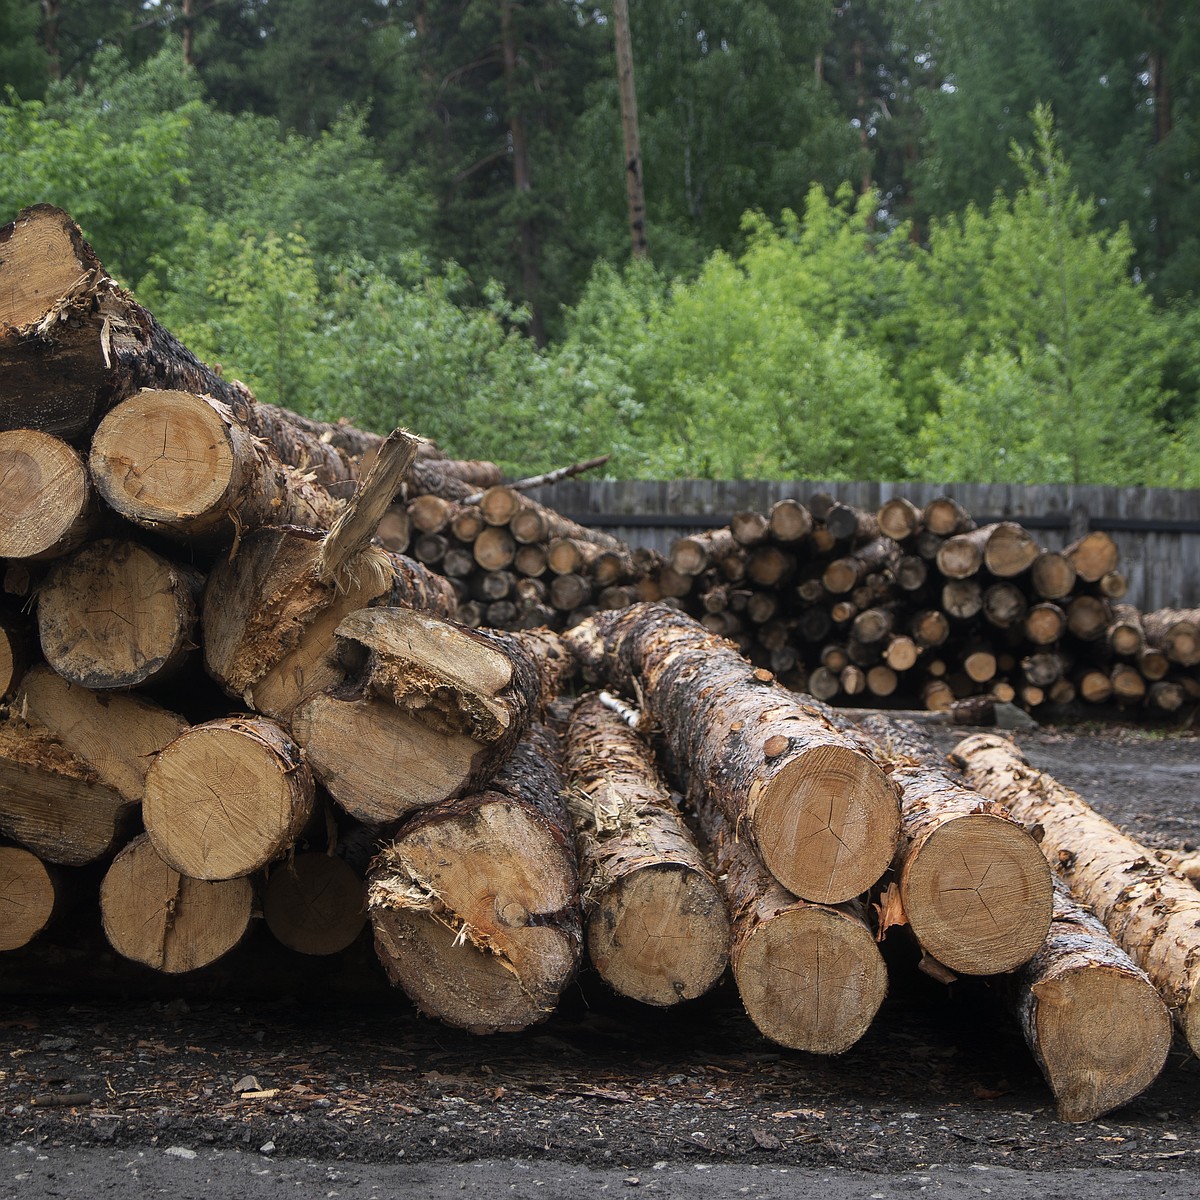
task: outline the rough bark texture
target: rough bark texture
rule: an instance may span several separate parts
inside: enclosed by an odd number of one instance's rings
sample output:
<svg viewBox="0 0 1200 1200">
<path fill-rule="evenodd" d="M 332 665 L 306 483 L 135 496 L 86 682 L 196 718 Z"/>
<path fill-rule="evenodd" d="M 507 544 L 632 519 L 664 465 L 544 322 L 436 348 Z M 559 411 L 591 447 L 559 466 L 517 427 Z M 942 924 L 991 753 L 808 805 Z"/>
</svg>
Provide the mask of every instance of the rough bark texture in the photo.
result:
<svg viewBox="0 0 1200 1200">
<path fill-rule="evenodd" d="M 872 715 L 861 725 L 901 792 L 903 834 L 894 863 L 902 911 L 888 910 L 892 922 L 907 921 L 923 950 L 952 970 L 961 974 L 988 975 L 1009 972 L 1030 959 L 1044 941 L 1051 919 L 1052 875 L 1035 841 L 1003 806 L 960 784 L 941 765 L 941 756 L 909 725 Z"/>
<path fill-rule="evenodd" d="M 422 1011 L 477 1033 L 519 1030 L 547 1017 L 577 969 L 582 946 L 577 873 L 568 820 L 561 801 L 562 779 L 554 737 L 542 725 L 534 725 L 486 792 L 458 798 L 418 813 L 377 858 L 369 875 L 368 906 L 377 950 L 392 981 L 406 991 Z"/>
<path fill-rule="evenodd" d="M 663 605 L 642 604 L 620 612 L 603 613 L 564 635 L 583 663 L 595 660 L 597 645 L 601 646 L 600 664 L 613 686 L 640 698 L 655 727 L 662 729 L 674 767 L 693 794 L 714 802 L 760 855 L 773 874 L 796 895 L 826 903 L 838 903 L 861 893 L 881 876 L 893 856 L 899 832 L 898 794 L 877 765 L 839 731 L 822 704 L 802 701 L 774 681 L 771 672 L 750 666 L 732 645 L 704 631 L 694 620 Z"/>
<path fill-rule="evenodd" d="M 1171 1044 L 1171 1017 L 1146 973 L 1118 946 L 1102 923 L 1073 899 L 1061 879 L 1055 882 L 1052 922 L 1044 945 L 1014 978 L 1013 998 L 1026 1040 L 1055 1097 L 1059 1118 L 1071 1122 L 1089 1121 L 1125 1104 L 1151 1085 L 1163 1067 Z"/>
<path fill-rule="evenodd" d="M 729 924 L 722 897 L 655 764 L 650 748 L 618 712 L 593 693 L 580 701 L 572 712 L 566 740 L 565 770 L 568 810 L 572 819 L 578 851 L 589 957 L 605 981 L 621 994 L 644 1003 L 666 1006 L 704 994 L 721 977 L 728 958 Z"/>
<path fill-rule="evenodd" d="M 1051 776 L 1032 767 L 1013 743 L 997 735 L 983 734 L 970 737 L 956 747 L 952 756 L 964 769 L 973 787 L 1009 808 L 1019 821 L 1043 828 L 1042 852 L 1073 894 L 1102 920 L 1123 950 L 1147 972 L 1194 1050 L 1200 1049 L 1200 892 L 1161 865 L 1152 852 L 1123 833 L 1088 806 L 1081 797 L 1056 782 Z"/>
</svg>

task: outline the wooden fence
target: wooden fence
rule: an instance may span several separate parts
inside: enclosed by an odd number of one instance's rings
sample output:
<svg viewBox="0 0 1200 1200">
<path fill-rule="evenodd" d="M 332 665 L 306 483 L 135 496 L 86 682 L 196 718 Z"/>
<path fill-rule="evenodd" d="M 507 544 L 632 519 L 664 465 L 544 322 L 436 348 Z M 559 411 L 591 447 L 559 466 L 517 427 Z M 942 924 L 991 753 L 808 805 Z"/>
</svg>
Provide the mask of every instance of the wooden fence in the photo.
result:
<svg viewBox="0 0 1200 1200">
<path fill-rule="evenodd" d="M 584 524 L 607 530 L 630 543 L 664 550 L 681 534 L 725 524 L 733 512 L 754 509 L 765 511 L 778 499 L 790 496 L 804 501 L 816 492 L 825 492 L 844 502 L 873 511 L 892 496 L 905 495 L 920 507 L 936 496 L 951 495 L 981 522 L 1004 518 L 1016 519 L 1038 534 L 1047 548 L 1057 549 L 1091 529 L 1109 531 L 1120 547 L 1122 567 L 1129 581 L 1128 601 L 1146 610 L 1162 607 L 1200 607 L 1200 491 L 1067 485 L 927 484 L 677 480 L 673 481 L 601 481 L 569 480 L 538 491 L 538 499 Z"/>
</svg>

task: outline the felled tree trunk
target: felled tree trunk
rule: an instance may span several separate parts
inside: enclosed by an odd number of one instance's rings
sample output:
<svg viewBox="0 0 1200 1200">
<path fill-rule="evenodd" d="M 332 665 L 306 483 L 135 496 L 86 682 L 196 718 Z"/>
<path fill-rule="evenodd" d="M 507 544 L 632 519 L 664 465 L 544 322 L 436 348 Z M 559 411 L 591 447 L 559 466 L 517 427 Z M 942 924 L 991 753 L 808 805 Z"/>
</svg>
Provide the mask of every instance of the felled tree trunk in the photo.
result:
<svg viewBox="0 0 1200 1200">
<path fill-rule="evenodd" d="M 263 893 L 263 916 L 269 930 L 282 944 L 299 953 L 320 956 L 340 953 L 353 943 L 366 925 L 366 885 L 362 874 L 346 859 L 327 852 L 309 851 L 291 856 L 272 870 Z"/>
<path fill-rule="evenodd" d="M 1171 1022 L 1169 1013 L 1146 973 L 1119 947 L 1101 922 L 1073 899 L 1061 880 L 1055 881 L 1053 917 L 1045 944 L 1014 978 L 1013 996 L 1024 1036 L 1055 1097 L 1059 1118 L 1071 1122 L 1089 1121 L 1127 1103 L 1151 1085 L 1160 1073 L 1171 1045 Z"/>
<path fill-rule="evenodd" d="M 0 431 L 0 557 L 14 559 L 50 559 L 64 556 L 80 546 L 96 525 L 97 507 L 93 501 L 87 470 L 80 455 L 66 442 L 50 434 L 30 429 Z"/>
<path fill-rule="evenodd" d="M 14 950 L 26 945 L 44 931 L 54 917 L 61 893 L 57 873 L 30 850 L 13 846 L 0 846 L 0 952 Z"/>
<path fill-rule="evenodd" d="M 194 970 L 212 963 L 237 945 L 249 928 L 254 896 L 252 884 L 245 878 L 209 881 L 183 876 L 160 858 L 147 835 L 139 836 L 121 851 L 110 866 L 100 886 L 100 905 L 104 932 L 110 944 L 120 955 L 169 975 Z"/>
<path fill-rule="evenodd" d="M 902 794 L 902 835 L 894 865 L 903 913 L 887 908 L 890 921 L 907 921 L 923 950 L 957 974 L 989 975 L 1009 972 L 1030 959 L 1043 942 L 1050 924 L 1052 887 L 1050 871 L 1033 837 L 1000 806 L 954 780 L 939 764 L 940 756 L 909 726 L 879 717 L 869 717 L 861 725 Z"/>
<path fill-rule="evenodd" d="M 158 854 L 170 867 L 196 880 L 225 880 L 251 874 L 287 852 L 313 813 L 315 784 L 300 750 L 273 721 L 249 715 L 218 719 L 186 730 L 157 755 L 147 774 L 142 810 L 145 827 Z"/>
<path fill-rule="evenodd" d="M 1042 852 L 1079 901 L 1087 905 L 1102 920 L 1123 950 L 1147 972 L 1193 1049 L 1200 1049 L 1200 891 L 1162 866 L 1151 851 L 1125 835 L 1047 773 L 1034 769 L 1011 741 L 995 735 L 983 734 L 968 738 L 957 746 L 952 757 L 962 766 L 970 783 L 985 795 L 1005 805 L 1022 823 L 1043 827 Z"/>
<path fill-rule="evenodd" d="M 594 694 L 582 699 L 572 711 L 567 733 L 565 763 L 567 805 L 576 834 L 589 957 L 604 980 L 617 992 L 643 1003 L 666 1006 L 704 994 L 722 976 L 728 957 L 729 923 L 721 895 L 660 776 L 649 747 L 604 697 Z"/>
<path fill-rule="evenodd" d="M 116 406 L 100 423 L 93 438 L 89 459 L 91 475 L 103 499 L 118 513 L 142 527 L 184 541 L 227 545 L 246 531 L 266 525 L 291 525 L 327 530 L 343 505 L 297 470 L 284 464 L 263 441 L 247 431 L 226 404 L 190 393 L 146 389 Z"/>
<path fill-rule="evenodd" d="M 413 609 L 373 608 L 351 614 L 337 629 L 343 667 L 350 680 L 342 690 L 312 695 L 294 710 L 292 728 L 318 776 L 345 812 L 376 828 L 393 824 L 409 812 L 484 786 L 558 689 L 561 678 L 572 664 L 555 635 L 474 630 Z"/>
<path fill-rule="evenodd" d="M 805 901 L 788 892 L 767 870 L 715 804 L 700 803 L 697 812 L 716 859 L 717 870 L 733 918 L 729 961 L 747 1015 L 765 1036 L 785 1046 L 814 1053 L 837 1054 L 849 1048 L 864 1035 L 886 995 L 887 972 L 868 923 L 865 909 L 857 900 L 834 907 Z"/>
<path fill-rule="evenodd" d="M 178 673 L 196 646 L 197 603 L 203 581 L 197 570 L 169 560 L 136 542 L 111 538 L 89 542 L 71 556 L 54 563 L 40 589 L 37 614 L 41 646 L 46 659 L 60 675 L 74 683 L 92 689 L 124 689 L 165 681 Z"/>
<path fill-rule="evenodd" d="M 534 725 L 486 791 L 452 800 L 416 814 L 376 859 L 369 876 L 368 907 L 378 953 L 391 981 L 404 989 L 423 1012 L 476 1033 L 520 1030 L 547 1017 L 577 969 L 582 946 L 577 870 L 563 800 L 557 748 L 545 727 Z"/>
<path fill-rule="evenodd" d="M 1200 609 L 1181 610 L 1162 609 L 1143 614 L 1143 626 L 1147 643 L 1166 654 L 1169 660 L 1183 666 L 1193 666 L 1200 662 Z"/>
<path fill-rule="evenodd" d="M 661 604 L 641 604 L 622 611 L 599 614 L 563 635 L 582 663 L 602 670 L 612 684 L 629 694 L 639 693 L 652 723 L 663 732 L 675 768 L 693 793 L 710 798 L 753 846 L 776 878 L 797 896 L 835 904 L 860 894 L 881 876 L 893 856 L 899 832 L 898 795 L 879 767 L 841 732 L 819 702 L 804 702 L 775 682 L 771 672 L 750 666 L 730 644 L 706 632 L 694 620 Z"/>
</svg>

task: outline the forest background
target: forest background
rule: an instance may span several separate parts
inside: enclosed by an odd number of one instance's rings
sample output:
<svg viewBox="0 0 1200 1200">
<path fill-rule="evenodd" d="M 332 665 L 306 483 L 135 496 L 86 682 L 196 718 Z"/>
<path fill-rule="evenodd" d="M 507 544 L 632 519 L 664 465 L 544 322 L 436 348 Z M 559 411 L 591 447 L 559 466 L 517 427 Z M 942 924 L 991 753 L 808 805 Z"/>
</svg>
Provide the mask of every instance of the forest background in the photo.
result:
<svg viewBox="0 0 1200 1200">
<path fill-rule="evenodd" d="M 613 476 L 952 480 L 1200 486 L 1200 21 L 1194 0 L 734 0 L 630 0 L 650 255 L 631 256 L 611 5 L 550 0 L 0 0 L 0 222 L 39 200 L 65 206 L 80 222 L 107 266 L 198 354 L 251 384 L 261 399 L 382 430 L 403 423 L 462 457 L 486 457 L 524 473 L 610 450 Z"/>
</svg>

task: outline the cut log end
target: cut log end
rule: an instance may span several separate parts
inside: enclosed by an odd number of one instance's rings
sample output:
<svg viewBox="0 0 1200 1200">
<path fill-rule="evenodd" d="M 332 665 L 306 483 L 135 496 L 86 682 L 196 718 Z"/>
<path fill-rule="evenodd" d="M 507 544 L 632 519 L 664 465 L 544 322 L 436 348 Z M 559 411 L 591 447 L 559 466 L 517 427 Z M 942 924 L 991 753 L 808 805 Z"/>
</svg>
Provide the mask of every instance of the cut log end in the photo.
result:
<svg viewBox="0 0 1200 1200">
<path fill-rule="evenodd" d="M 1166 1009 L 1151 983 L 1122 971 L 1089 965 L 1034 985 L 1035 1008 L 1033 1018 L 1047 1081 L 1055 1095 L 1059 1118 L 1068 1122 L 1087 1122 L 1128 1102 L 1150 1086 L 1160 1071 L 1171 1044 L 1171 1022 Z"/>
<path fill-rule="evenodd" d="M 69 444 L 48 433 L 24 429 L 0 432 L 0 558 L 57 558 L 79 546 L 87 532 L 90 492 L 86 468 L 78 453 Z"/>
<path fill-rule="evenodd" d="M 956 973 L 978 975 L 1010 972 L 1031 958 L 1043 943 L 1051 921 L 1052 879 L 1045 858 L 1022 827 L 997 816 L 979 812 L 947 822 L 932 833 L 902 875 L 902 892 L 913 931 L 925 950 Z"/>
<path fill-rule="evenodd" d="M 14 950 L 26 945 L 46 927 L 54 911 L 56 899 L 54 879 L 44 863 L 34 854 L 24 848 L 1 846 L 0 851 L 0 951 Z"/>
<path fill-rule="evenodd" d="M 78 286 L 82 275 L 96 264 L 75 223 L 61 210 L 42 204 L 23 210 L 5 231 L 10 235 L 4 240 L 5 287 L 0 295 L 0 327 L 22 329 L 41 321 L 61 298 Z"/>
<path fill-rule="evenodd" d="M 864 753 L 846 746 L 824 744 L 793 758 L 766 783 L 752 811 L 755 837 L 764 862 L 773 875 L 794 894 L 815 902 L 837 904 L 860 894 L 880 878 L 893 857 L 899 832 L 899 808 L 896 792 L 884 773 Z"/>
<path fill-rule="evenodd" d="M 729 929 L 722 898 L 705 873 L 681 864 L 662 864 L 628 873 L 601 895 L 587 925 L 587 945 L 592 963 L 612 989 L 642 1003 L 664 1007 L 705 994 L 715 983 L 726 966 Z"/>
<path fill-rule="evenodd" d="M 880 1007 L 886 992 L 886 969 L 881 954 L 865 924 L 838 911 L 818 905 L 800 905 L 759 923 L 733 953 L 732 965 L 737 985 L 748 1015 L 763 1035 L 785 1046 L 814 1053 L 833 1054 L 842 1053 L 862 1037 Z"/>
<path fill-rule="evenodd" d="M 270 931 L 282 944 L 302 954 L 318 956 L 337 954 L 352 944 L 366 925 L 365 883 L 359 874 L 344 860 L 324 853 L 301 853 L 271 872 L 263 899 L 263 916 Z"/>
</svg>

